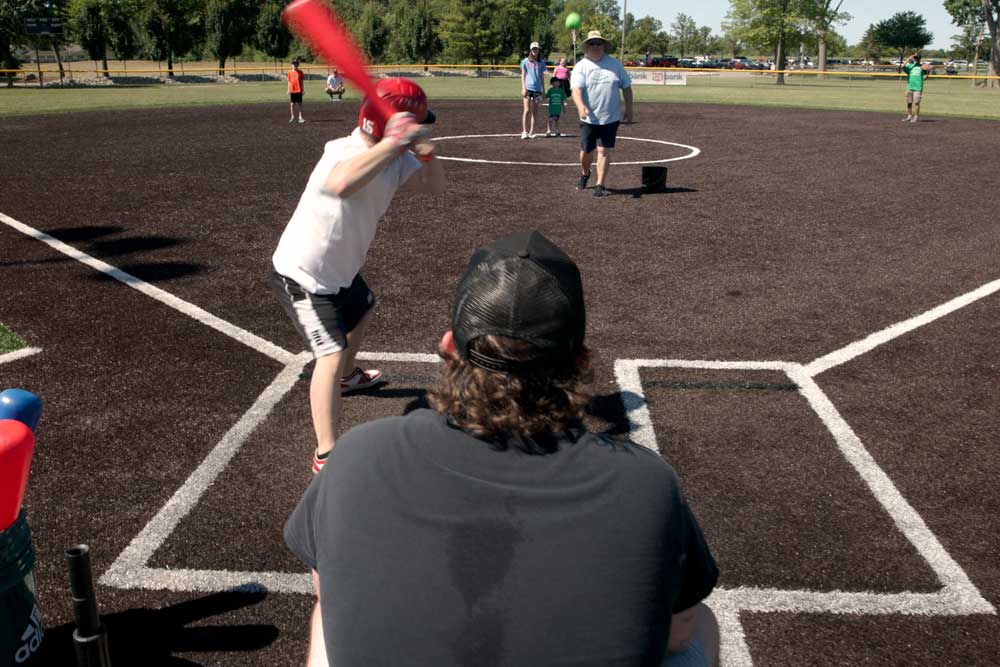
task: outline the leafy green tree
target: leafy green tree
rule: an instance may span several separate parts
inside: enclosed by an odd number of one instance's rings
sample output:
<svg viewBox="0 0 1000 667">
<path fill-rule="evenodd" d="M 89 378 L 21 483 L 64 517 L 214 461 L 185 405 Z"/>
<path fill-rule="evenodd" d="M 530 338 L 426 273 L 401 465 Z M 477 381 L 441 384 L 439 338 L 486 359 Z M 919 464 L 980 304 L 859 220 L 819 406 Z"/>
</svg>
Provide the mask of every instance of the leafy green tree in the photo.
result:
<svg viewBox="0 0 1000 667">
<path fill-rule="evenodd" d="M 145 0 L 142 22 L 149 41 L 149 49 L 158 60 L 167 60 L 168 77 L 174 77 L 173 67 L 174 59 L 188 53 L 201 35 L 203 30 L 201 22 L 201 3 L 197 0 Z"/>
<path fill-rule="evenodd" d="M 109 33 L 105 4 L 104 0 L 73 0 L 69 6 L 69 26 L 71 34 L 92 60 L 101 62 L 102 68 L 106 76 L 108 71 L 107 52 Z"/>
<path fill-rule="evenodd" d="M 22 0 L 0 0 L 0 68 L 13 70 L 20 68 L 20 62 L 14 57 L 13 48 L 27 39 L 23 32 L 23 19 L 28 8 Z M 7 74 L 7 87 L 13 87 L 13 74 Z"/>
<path fill-rule="evenodd" d="M 973 61 L 980 45 L 980 38 L 982 31 L 979 25 L 972 23 L 961 26 L 961 33 L 951 36 L 952 42 L 952 46 L 950 52 L 950 57 L 964 59 Z"/>
<path fill-rule="evenodd" d="M 442 38 L 445 56 L 454 61 L 470 61 L 474 64 L 481 65 L 492 56 L 498 38 L 494 23 L 497 7 L 495 0 L 452 0 L 451 5 L 442 20 Z"/>
<path fill-rule="evenodd" d="M 361 15 L 355 25 L 355 35 L 359 45 L 365 52 L 371 61 L 377 61 L 384 55 L 389 43 L 389 29 L 383 16 L 384 10 L 380 5 L 374 2 L 368 2 L 362 10 Z"/>
<path fill-rule="evenodd" d="M 727 21 L 723 21 L 722 25 L 723 29 L 723 33 L 721 37 L 721 44 L 724 51 L 730 58 L 734 58 L 743 52 L 745 45 L 739 33 L 734 30 L 729 26 Z"/>
<path fill-rule="evenodd" d="M 134 17 L 140 13 L 140 0 L 105 0 L 105 13 L 108 29 L 108 45 L 114 52 L 116 56 L 124 65 L 125 61 L 136 57 L 140 51 L 140 39 Z"/>
<path fill-rule="evenodd" d="M 205 10 L 204 19 L 206 46 L 217 59 L 220 77 L 225 74 L 225 64 L 227 59 L 241 54 L 245 44 L 253 34 L 255 25 L 255 9 L 248 0 L 208 0 Z"/>
<path fill-rule="evenodd" d="M 288 55 L 290 46 L 292 42 L 292 35 L 281 19 L 282 6 L 276 2 L 267 2 L 261 8 L 256 21 L 256 28 L 254 40 L 257 48 L 269 57 L 276 61 L 285 59 Z"/>
<path fill-rule="evenodd" d="M 922 49 L 933 40 L 933 34 L 927 31 L 925 18 L 912 11 L 903 11 L 895 14 L 889 18 L 874 25 L 874 38 L 886 48 L 898 51 L 900 63 L 904 59 L 906 51 Z"/>
<path fill-rule="evenodd" d="M 647 16 L 638 19 L 631 25 L 626 35 L 626 50 L 632 53 L 643 54 L 662 53 L 666 51 L 669 45 L 669 38 L 663 30 L 662 22 L 652 17 Z"/>
<path fill-rule="evenodd" d="M 879 42 L 874 23 L 865 31 L 859 44 L 863 56 L 867 60 L 873 63 L 879 63 L 884 46 Z"/>
<path fill-rule="evenodd" d="M 777 85 L 784 85 L 785 48 L 788 43 L 799 43 L 805 38 L 807 31 L 807 22 L 804 16 L 804 3 L 809 0 L 730 0 L 730 9 L 726 16 L 728 28 L 751 46 L 774 54 L 774 61 L 779 71 L 775 81 Z"/>
<path fill-rule="evenodd" d="M 988 76 L 994 77 L 1000 75 L 1000 0 L 944 0 L 945 9 L 951 14 L 955 25 L 964 26 L 974 23 L 978 25 L 985 23 L 988 29 L 989 39 Z M 987 86 L 994 88 L 1000 87 L 1000 81 L 993 79 L 988 79 Z"/>
<path fill-rule="evenodd" d="M 693 52 L 700 53 L 705 55 L 722 53 L 722 39 L 718 36 L 713 34 L 710 26 L 703 26 L 698 28 L 695 39 Z"/>
<path fill-rule="evenodd" d="M 825 72 L 829 38 L 834 26 L 851 20 L 851 15 L 840 10 L 844 0 L 810 0 L 804 4 L 804 16 L 814 30 L 816 37 L 818 56 L 817 70 Z"/>
<path fill-rule="evenodd" d="M 672 31 L 671 36 L 673 45 L 679 52 L 681 58 L 688 54 L 693 53 L 698 39 L 698 27 L 694 19 L 683 13 L 679 13 L 671 27 Z"/>
<path fill-rule="evenodd" d="M 494 57 L 502 61 L 513 55 L 515 60 L 519 60 L 522 53 L 534 39 L 536 35 L 535 16 L 538 11 L 538 3 L 531 0 L 506 0 L 501 3 L 497 3 L 496 16 L 496 30 L 498 37 L 498 41 L 495 47 Z"/>
<path fill-rule="evenodd" d="M 421 0 L 416 4 L 411 0 L 394 0 L 390 11 L 391 33 L 389 51 L 393 59 L 405 62 L 422 62 L 425 66 L 434 60 L 443 47 L 439 34 L 440 20 L 435 7 L 429 0 Z"/>
</svg>

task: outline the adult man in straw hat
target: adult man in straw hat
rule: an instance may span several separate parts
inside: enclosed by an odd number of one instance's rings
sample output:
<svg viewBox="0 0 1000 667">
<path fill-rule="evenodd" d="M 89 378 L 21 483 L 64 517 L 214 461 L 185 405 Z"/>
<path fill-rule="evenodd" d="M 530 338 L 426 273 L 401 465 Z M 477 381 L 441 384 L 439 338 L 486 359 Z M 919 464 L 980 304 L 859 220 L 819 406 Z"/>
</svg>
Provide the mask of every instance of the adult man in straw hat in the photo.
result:
<svg viewBox="0 0 1000 667">
<path fill-rule="evenodd" d="M 718 665 L 718 626 L 704 601 L 719 577 L 716 564 L 672 468 L 658 454 L 627 440 L 588 431 L 582 421 L 589 371 L 584 294 L 580 272 L 570 256 L 538 232 L 522 231 L 475 250 L 456 290 L 450 328 L 438 344 L 443 363 L 437 386 L 427 395 L 431 407 L 361 425 L 339 440 L 322 472 L 315 478 L 285 526 L 285 542 L 312 570 L 318 599 L 312 622 L 311 665 L 370 667 L 377 665 L 583 667 L 685 667 Z"/>
<path fill-rule="evenodd" d="M 573 69 L 571 79 L 572 95 L 581 120 L 581 174 L 576 189 L 586 189 L 594 159 L 593 152 L 597 147 L 597 183 L 593 195 L 598 198 L 610 194 L 605 185 L 620 120 L 630 124 L 633 117 L 633 100 L 630 77 L 621 63 L 605 53 L 607 41 L 598 30 L 589 31 L 584 44 L 584 57 Z M 619 90 L 625 99 L 625 111 L 622 115 Z"/>
</svg>

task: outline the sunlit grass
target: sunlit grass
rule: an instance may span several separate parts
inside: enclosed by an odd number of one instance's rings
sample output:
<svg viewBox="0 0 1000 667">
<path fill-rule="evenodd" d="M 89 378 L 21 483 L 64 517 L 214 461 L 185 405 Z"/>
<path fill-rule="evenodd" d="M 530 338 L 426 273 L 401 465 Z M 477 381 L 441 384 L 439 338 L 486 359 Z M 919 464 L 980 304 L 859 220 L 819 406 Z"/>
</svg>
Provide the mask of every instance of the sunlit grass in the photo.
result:
<svg viewBox="0 0 1000 667">
<path fill-rule="evenodd" d="M 819 78 L 813 76 L 791 75 L 784 86 L 775 86 L 772 74 L 691 75 L 686 86 L 635 86 L 636 101 L 788 107 L 852 111 L 899 112 L 904 109 L 905 83 L 900 79 L 890 78 L 873 80 L 862 76 Z M 9 116 L 86 111 L 181 106 L 240 105 L 259 103 L 278 103 L 288 101 L 284 82 L 266 82 L 163 84 L 82 88 L 0 88 L 0 115 Z M 1000 91 L 972 87 L 969 80 L 934 78 L 926 82 L 923 112 L 929 116 L 971 117 L 1000 120 Z M 476 78 L 453 76 L 419 78 L 431 99 L 518 99 L 519 80 L 515 77 Z M 326 103 L 322 80 L 307 81 L 305 103 Z M 358 99 L 353 90 L 345 99 Z"/>
<path fill-rule="evenodd" d="M 22 348 L 26 346 L 26 342 L 1 323 L 0 322 L 0 354 L 11 352 Z"/>
</svg>

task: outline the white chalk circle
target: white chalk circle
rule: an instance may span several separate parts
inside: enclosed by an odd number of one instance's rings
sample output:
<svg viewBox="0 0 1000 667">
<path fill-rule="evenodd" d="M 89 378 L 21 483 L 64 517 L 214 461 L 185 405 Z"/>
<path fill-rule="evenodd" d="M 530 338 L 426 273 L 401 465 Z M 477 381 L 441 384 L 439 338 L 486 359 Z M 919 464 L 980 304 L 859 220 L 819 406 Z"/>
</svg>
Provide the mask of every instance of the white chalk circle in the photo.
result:
<svg viewBox="0 0 1000 667">
<path fill-rule="evenodd" d="M 681 156 L 655 160 L 649 160 L 622 162 L 614 160 L 613 165 L 639 165 L 664 163 L 689 159 L 695 157 L 701 153 L 700 149 L 696 147 L 673 142 L 652 139 L 622 136 L 617 136 L 618 140 L 645 142 L 678 147 L 689 150 L 687 154 Z M 569 167 L 579 167 L 579 161 L 564 163 L 518 161 L 506 161 L 445 156 L 438 156 L 440 160 L 488 164 Z M 519 133 L 509 134 L 481 134 L 434 137 L 433 141 L 443 141 L 475 138 L 520 137 Z M 565 136 L 560 138 L 543 137 L 539 136 L 531 141 L 546 139 L 550 140 L 570 138 Z M 579 142 L 573 142 L 574 150 L 578 150 Z"/>
</svg>

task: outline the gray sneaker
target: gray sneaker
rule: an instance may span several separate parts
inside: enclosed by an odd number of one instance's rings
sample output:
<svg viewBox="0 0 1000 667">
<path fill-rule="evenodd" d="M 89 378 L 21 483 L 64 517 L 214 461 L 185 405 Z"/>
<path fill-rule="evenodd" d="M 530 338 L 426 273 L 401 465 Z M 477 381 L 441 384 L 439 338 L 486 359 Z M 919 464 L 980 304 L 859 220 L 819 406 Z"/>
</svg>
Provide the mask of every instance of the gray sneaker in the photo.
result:
<svg viewBox="0 0 1000 667">
<path fill-rule="evenodd" d="M 593 197 L 604 197 L 608 196 L 612 193 L 602 185 L 597 185 L 593 192 Z"/>
<path fill-rule="evenodd" d="M 576 186 L 576 190 L 582 190 L 586 188 L 590 177 L 590 173 L 586 173 L 581 175 Z"/>
</svg>

